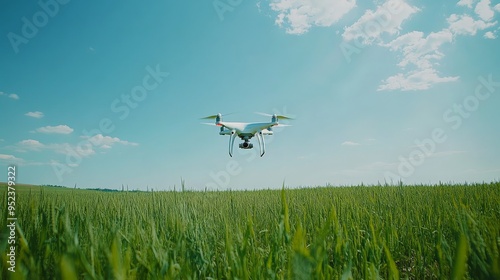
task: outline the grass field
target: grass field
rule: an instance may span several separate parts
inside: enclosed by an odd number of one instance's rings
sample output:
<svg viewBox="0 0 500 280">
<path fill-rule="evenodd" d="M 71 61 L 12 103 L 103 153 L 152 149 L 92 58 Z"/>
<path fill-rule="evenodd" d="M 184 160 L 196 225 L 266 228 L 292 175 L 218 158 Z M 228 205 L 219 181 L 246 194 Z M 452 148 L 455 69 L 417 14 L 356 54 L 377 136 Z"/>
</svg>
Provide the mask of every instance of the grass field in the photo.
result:
<svg viewBox="0 0 500 280">
<path fill-rule="evenodd" d="M 16 186 L 17 245 L 15 274 L 7 270 L 7 239 L 9 232 L 7 225 L 7 186 L 0 186 L 1 204 L 1 279 L 240 279 L 442 279 L 500 279 L 500 182 L 486 184 L 418 186 L 367 186 L 247 191 L 195 192 L 107 192 L 48 187 Z"/>
</svg>

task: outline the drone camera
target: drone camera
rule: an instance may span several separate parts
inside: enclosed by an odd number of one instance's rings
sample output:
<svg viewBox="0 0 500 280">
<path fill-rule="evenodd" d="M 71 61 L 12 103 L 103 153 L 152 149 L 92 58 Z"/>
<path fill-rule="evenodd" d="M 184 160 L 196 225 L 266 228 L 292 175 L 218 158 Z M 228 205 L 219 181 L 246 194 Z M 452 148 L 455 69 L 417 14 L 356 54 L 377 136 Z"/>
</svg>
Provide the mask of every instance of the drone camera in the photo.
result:
<svg viewBox="0 0 500 280">
<path fill-rule="evenodd" d="M 239 148 L 244 149 L 251 149 L 253 148 L 253 144 L 248 142 L 243 142 L 245 143 L 240 143 L 239 146 Z"/>
</svg>

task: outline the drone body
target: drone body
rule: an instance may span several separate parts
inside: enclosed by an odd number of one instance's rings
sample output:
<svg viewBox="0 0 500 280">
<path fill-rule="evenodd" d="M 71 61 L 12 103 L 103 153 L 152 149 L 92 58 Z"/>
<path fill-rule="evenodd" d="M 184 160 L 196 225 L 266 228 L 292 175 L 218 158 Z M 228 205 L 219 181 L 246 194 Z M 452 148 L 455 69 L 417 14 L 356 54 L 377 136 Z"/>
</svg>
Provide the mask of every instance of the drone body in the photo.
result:
<svg viewBox="0 0 500 280">
<path fill-rule="evenodd" d="M 208 124 L 211 125 L 220 126 L 220 135 L 230 135 L 229 144 L 229 154 L 232 158 L 234 143 L 237 136 L 245 142 L 239 144 L 239 148 L 244 149 L 253 149 L 253 144 L 249 142 L 252 137 L 257 136 L 260 149 L 260 156 L 262 157 L 265 152 L 265 144 L 264 135 L 273 135 L 272 127 L 281 126 L 286 126 L 288 125 L 279 124 L 279 119 L 291 119 L 291 118 L 274 114 L 275 115 L 262 114 L 267 116 L 271 116 L 271 122 L 248 123 L 236 122 L 226 122 L 222 121 L 222 116 L 219 112 L 219 114 L 206 117 L 202 119 L 215 119 L 215 124 Z"/>
</svg>

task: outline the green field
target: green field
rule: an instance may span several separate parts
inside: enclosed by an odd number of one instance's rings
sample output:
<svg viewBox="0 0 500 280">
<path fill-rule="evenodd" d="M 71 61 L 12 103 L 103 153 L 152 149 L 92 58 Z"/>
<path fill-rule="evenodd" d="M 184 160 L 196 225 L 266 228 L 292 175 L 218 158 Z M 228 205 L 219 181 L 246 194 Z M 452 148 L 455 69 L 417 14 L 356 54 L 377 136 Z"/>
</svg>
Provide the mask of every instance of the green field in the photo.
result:
<svg viewBox="0 0 500 280">
<path fill-rule="evenodd" d="M 9 229 L 7 225 L 7 186 L 1 186 L 1 237 L 1 279 L 252 279 L 464 279 L 500 279 L 500 182 L 483 184 L 419 186 L 366 186 L 247 191 L 190 192 L 107 192 L 49 187 L 16 186 L 17 245 L 15 273 L 8 271 L 7 254 Z"/>
</svg>

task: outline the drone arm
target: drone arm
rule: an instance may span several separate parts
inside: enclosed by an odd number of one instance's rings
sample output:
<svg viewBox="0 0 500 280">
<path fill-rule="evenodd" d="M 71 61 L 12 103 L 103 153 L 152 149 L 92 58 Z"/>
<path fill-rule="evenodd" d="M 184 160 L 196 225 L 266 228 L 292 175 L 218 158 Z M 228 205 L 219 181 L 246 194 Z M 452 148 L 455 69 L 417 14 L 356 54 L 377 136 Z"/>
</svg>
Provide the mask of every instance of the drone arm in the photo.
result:
<svg viewBox="0 0 500 280">
<path fill-rule="evenodd" d="M 232 130 L 230 135 L 229 144 L 229 154 L 231 158 L 232 156 L 234 146 L 234 142 L 237 135 L 235 131 L 233 130 Z"/>
</svg>

